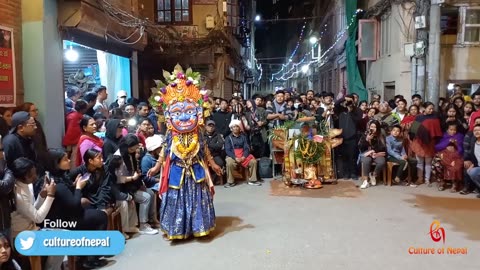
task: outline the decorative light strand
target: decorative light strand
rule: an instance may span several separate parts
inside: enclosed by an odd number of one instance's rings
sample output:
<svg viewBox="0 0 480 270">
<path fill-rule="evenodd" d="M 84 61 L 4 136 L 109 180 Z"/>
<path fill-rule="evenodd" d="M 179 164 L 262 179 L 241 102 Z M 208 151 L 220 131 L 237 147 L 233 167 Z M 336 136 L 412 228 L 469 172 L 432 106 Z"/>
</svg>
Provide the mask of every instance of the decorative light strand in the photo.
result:
<svg viewBox="0 0 480 270">
<path fill-rule="evenodd" d="M 307 64 L 305 65 L 309 66 L 314 63 L 318 62 L 332 50 L 333 50 L 337 43 L 343 38 L 355 21 L 358 13 L 362 11 L 361 10 L 357 10 L 350 20 L 350 21 L 347 27 L 336 35 L 336 39 L 334 43 L 317 59 L 312 60 Z M 279 74 L 279 73 L 272 75 L 272 79 L 270 81 L 276 80 L 280 80 L 285 81 L 291 78 L 300 72 L 300 71 L 297 70 L 292 73 L 288 76 L 289 73 L 296 69 L 299 65 L 303 64 L 305 60 L 311 53 L 311 51 L 305 53 L 301 61 L 297 62 L 299 63 L 294 63 L 292 68 L 286 72 L 285 72 L 279 77 L 274 77 Z M 314 49 L 317 47 L 321 39 L 325 33 L 325 30 L 319 34 L 322 36 L 320 37 L 318 42 L 314 45 Z M 325 24 L 326 28 L 327 24 Z M 280 71 L 283 71 L 283 67 L 282 70 Z"/>
<path fill-rule="evenodd" d="M 277 75 L 281 73 L 284 69 L 288 67 L 288 66 L 293 60 L 293 58 L 296 54 L 299 48 L 301 43 L 303 40 L 303 35 L 304 35 L 307 22 L 305 21 L 301 29 L 298 40 L 296 44 L 296 46 L 290 56 L 286 64 L 282 65 L 282 68 L 277 72 L 273 74 L 272 73 L 272 78 Z"/>
</svg>

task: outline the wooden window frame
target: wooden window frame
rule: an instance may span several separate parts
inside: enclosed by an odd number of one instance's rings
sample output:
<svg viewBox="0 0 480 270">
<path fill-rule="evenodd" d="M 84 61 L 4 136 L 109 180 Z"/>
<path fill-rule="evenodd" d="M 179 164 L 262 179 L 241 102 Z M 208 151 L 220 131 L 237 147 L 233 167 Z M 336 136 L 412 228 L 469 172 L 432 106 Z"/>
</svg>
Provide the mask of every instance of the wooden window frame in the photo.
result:
<svg viewBox="0 0 480 270">
<path fill-rule="evenodd" d="M 359 30 L 358 58 L 359 61 L 374 61 L 378 59 L 379 45 L 378 37 L 379 27 L 378 28 L 379 23 L 377 20 L 373 19 L 362 19 L 358 21 L 360 22 L 359 23 L 358 32 Z M 370 57 L 363 57 L 361 42 L 362 43 L 362 33 L 364 23 L 374 23 L 374 28 L 375 26 L 374 33 L 374 39 L 373 43 L 374 49 L 373 47 L 374 56 Z"/>
<path fill-rule="evenodd" d="M 187 21 L 182 21 L 178 22 L 174 20 L 175 18 L 175 0 L 162 0 L 165 1 L 170 1 L 171 6 L 170 10 L 171 14 L 172 18 L 171 16 L 172 21 L 168 22 L 159 22 L 158 19 L 158 11 L 159 13 L 158 6 L 158 1 L 160 0 L 154 0 L 155 11 L 154 15 L 155 19 L 155 23 L 161 25 L 192 25 L 193 23 L 193 0 L 189 0 L 189 5 L 188 9 L 189 13 L 189 20 Z"/>
<path fill-rule="evenodd" d="M 480 10 L 480 7 L 477 6 L 473 7 L 463 6 L 459 8 L 460 15 L 459 13 L 459 25 L 460 23 L 459 31 L 457 37 L 457 43 L 459 44 L 472 45 L 480 45 L 480 37 L 478 41 L 465 41 L 465 36 L 466 28 L 468 27 L 472 27 L 479 28 L 480 30 L 480 24 L 466 24 L 466 16 L 467 10 Z"/>
</svg>

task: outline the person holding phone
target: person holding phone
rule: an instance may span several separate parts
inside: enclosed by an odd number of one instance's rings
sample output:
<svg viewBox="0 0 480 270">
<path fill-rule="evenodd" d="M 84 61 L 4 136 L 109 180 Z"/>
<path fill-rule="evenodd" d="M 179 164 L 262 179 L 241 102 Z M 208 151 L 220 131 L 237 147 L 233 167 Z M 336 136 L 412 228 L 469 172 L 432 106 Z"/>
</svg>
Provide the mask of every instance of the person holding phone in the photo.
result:
<svg viewBox="0 0 480 270">
<path fill-rule="evenodd" d="M 386 163 L 386 155 L 387 149 L 386 145 L 385 138 L 382 134 L 381 130 L 381 126 L 380 121 L 374 120 L 369 123 L 367 131 L 361 138 L 359 142 L 360 158 L 362 170 L 361 172 L 362 178 L 362 184 L 360 188 L 364 189 L 370 186 L 375 186 L 377 176 L 380 175 L 384 168 Z M 372 162 L 375 162 L 375 168 L 373 172 L 371 172 Z"/>
<path fill-rule="evenodd" d="M 66 152 L 62 149 L 50 149 L 48 153 L 48 158 L 46 165 L 49 180 L 46 179 L 46 182 L 56 182 L 55 199 L 46 218 L 52 220 L 75 221 L 76 223 L 65 222 L 76 225 L 61 229 L 76 230 L 106 230 L 108 222 L 107 216 L 105 212 L 97 209 L 88 208 L 84 209 L 81 204 L 82 195 L 82 191 L 87 184 L 91 175 L 90 173 L 78 174 L 73 182 L 67 175 L 71 168 L 71 162 Z M 88 269 L 105 266 L 108 262 L 100 260 L 98 257 L 87 257 L 83 263 L 84 268 Z"/>
<path fill-rule="evenodd" d="M 49 212 L 55 198 L 56 188 L 56 183 L 52 180 L 48 181 L 45 179 L 43 187 L 36 201 L 34 201 L 33 186 L 32 184 L 37 180 L 37 175 L 36 164 L 32 161 L 26 158 L 18 158 L 13 163 L 11 167 L 12 172 L 16 180 L 15 187 L 15 198 L 16 210 L 12 214 L 12 237 L 14 238 L 21 232 L 27 230 L 35 231 L 39 229 L 36 224 L 42 223 Z M 63 260 L 63 256 L 49 256 L 44 266 L 47 269 L 60 269 Z"/>
</svg>

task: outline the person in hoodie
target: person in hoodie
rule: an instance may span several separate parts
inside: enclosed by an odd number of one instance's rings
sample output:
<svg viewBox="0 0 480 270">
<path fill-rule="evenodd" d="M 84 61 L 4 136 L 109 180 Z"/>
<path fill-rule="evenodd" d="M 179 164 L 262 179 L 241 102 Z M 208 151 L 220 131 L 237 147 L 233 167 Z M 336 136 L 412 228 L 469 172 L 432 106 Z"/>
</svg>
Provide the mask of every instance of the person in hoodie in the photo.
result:
<svg viewBox="0 0 480 270">
<path fill-rule="evenodd" d="M 124 126 L 121 122 L 121 120 L 115 119 L 110 119 L 106 124 L 106 130 L 104 142 L 103 149 L 102 148 L 103 159 L 106 160 L 118 150 L 118 143 L 123 136 L 123 132 Z"/>
</svg>

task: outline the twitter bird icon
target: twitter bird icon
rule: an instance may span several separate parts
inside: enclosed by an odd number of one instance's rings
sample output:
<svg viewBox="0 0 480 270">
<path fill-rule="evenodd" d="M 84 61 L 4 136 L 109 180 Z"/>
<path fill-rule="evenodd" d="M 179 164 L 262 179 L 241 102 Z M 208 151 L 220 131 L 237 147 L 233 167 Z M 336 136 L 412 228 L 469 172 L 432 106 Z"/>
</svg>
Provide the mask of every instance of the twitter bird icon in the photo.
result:
<svg viewBox="0 0 480 270">
<path fill-rule="evenodd" d="M 35 233 L 32 231 L 23 231 L 16 237 L 15 242 L 15 246 L 18 252 L 24 255 L 28 255 L 29 251 L 31 251 L 32 247 L 34 247 L 35 239 Z"/>
</svg>

